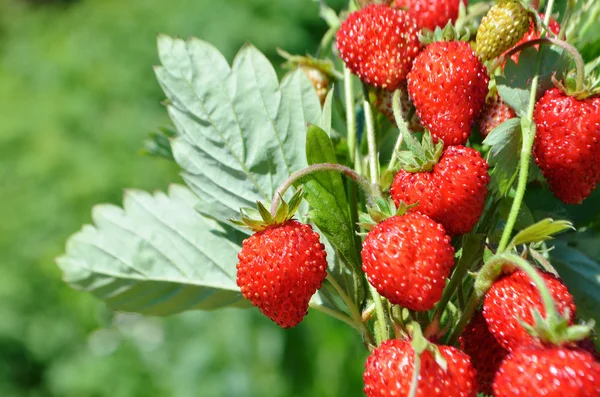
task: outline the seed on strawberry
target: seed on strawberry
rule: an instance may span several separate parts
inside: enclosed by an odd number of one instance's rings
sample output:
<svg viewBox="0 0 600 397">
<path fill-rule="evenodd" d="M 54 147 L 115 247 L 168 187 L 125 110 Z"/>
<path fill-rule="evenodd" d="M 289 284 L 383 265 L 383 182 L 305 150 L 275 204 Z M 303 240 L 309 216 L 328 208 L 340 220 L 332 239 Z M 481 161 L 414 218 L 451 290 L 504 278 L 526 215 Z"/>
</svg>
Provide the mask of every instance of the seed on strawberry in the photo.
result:
<svg viewBox="0 0 600 397">
<path fill-rule="evenodd" d="M 499 367 L 503 360 L 507 357 L 508 353 L 496 340 L 493 335 L 489 332 L 486 321 L 481 312 L 476 312 L 469 323 L 464 330 L 460 338 L 460 346 L 462 350 L 470 356 L 473 366 L 476 371 L 476 376 L 478 387 L 478 392 L 488 395 L 492 395 L 492 384 Z"/>
<path fill-rule="evenodd" d="M 385 5 L 377 4 L 372 4 L 350 14 L 346 20 L 341 25 L 336 37 L 336 41 L 340 56 L 345 62 L 347 67 L 363 81 L 373 86 L 394 91 L 406 77 L 411 67 L 414 58 L 422 47 L 418 39 L 418 30 L 415 20 L 405 11 L 397 10 Z"/>
<path fill-rule="evenodd" d="M 535 106 L 534 119 L 537 129 L 533 151 L 536 161 L 555 196 L 567 204 L 579 204 L 590 195 L 600 181 L 600 113 L 600 96 L 592 97 L 581 100 L 566 95 L 556 88 L 547 91 Z"/>
<path fill-rule="evenodd" d="M 588 353 L 580 349 L 554 346 L 523 346 L 510 354 L 500 367 L 493 384 L 494 396 L 499 397 L 513 397 L 517 396 L 538 397 L 559 397 L 563 396 L 576 397 L 600 397 L 600 364 Z"/>
<path fill-rule="evenodd" d="M 391 195 L 397 205 L 401 202 L 408 204 L 418 204 L 408 210 L 423 213 L 442 225 L 450 236 L 468 233 L 478 221 L 484 208 L 487 191 L 487 185 L 490 179 L 488 172 L 488 165 L 479 152 L 471 148 L 458 145 L 446 147 L 438 161 L 430 171 L 409 172 L 402 169 L 396 174 L 390 190 Z"/>
<path fill-rule="evenodd" d="M 294 220 L 289 220 L 282 224 L 278 224 L 256 233 L 242 242 L 242 251 L 238 254 L 237 275 L 237 284 L 240 288 L 243 296 L 274 322 L 284 328 L 292 327 L 301 322 L 307 312 L 310 299 L 321 286 L 326 276 L 327 263 L 325 250 L 320 241 L 318 233 L 314 232 L 311 226 Z"/>
<path fill-rule="evenodd" d="M 410 213 L 400 216 L 393 216 L 375 226 L 366 236 L 362 249 L 363 269 L 369 281 L 381 295 L 387 298 L 390 302 L 412 310 L 422 311 L 431 309 L 441 297 L 446 280 L 454 263 L 454 250 L 443 227 L 426 216 L 418 213 Z"/>
<path fill-rule="evenodd" d="M 488 136 L 490 132 L 504 122 L 517 116 L 514 110 L 504 103 L 499 96 L 496 94 L 487 101 L 482 111 L 478 121 L 478 128 L 481 135 L 484 139 Z"/>
<path fill-rule="evenodd" d="M 444 28 L 448 22 L 454 23 L 458 17 L 459 13 L 459 7 L 461 0 L 395 0 L 393 4 L 394 7 L 405 10 L 414 17 L 419 28 L 426 28 L 433 31 L 437 27 Z"/>
<path fill-rule="evenodd" d="M 529 41 L 540 38 L 540 31 L 535 29 L 535 25 L 533 21 L 530 22 L 529 30 L 525 34 L 521 40 L 515 44 L 512 48 L 513 48 L 526 42 Z M 548 24 L 549 29 L 552 33 L 557 34 L 560 32 L 560 25 L 555 19 L 551 18 Z M 516 63 L 518 63 L 519 53 L 515 53 L 510 57 Z M 544 14 L 540 14 L 540 18 L 544 19 Z M 535 45 L 534 47 L 539 49 L 539 45 Z"/>
<path fill-rule="evenodd" d="M 546 313 L 537 288 L 535 284 L 525 272 L 518 270 L 510 274 L 502 277 L 495 281 L 484 298 L 483 313 L 489 329 L 501 346 L 510 351 L 514 350 L 520 346 L 541 343 L 530 335 L 520 323 L 519 320 L 523 321 L 528 324 L 533 325 L 532 309 L 537 309 L 544 317 Z M 570 319 L 569 323 L 573 324 L 576 308 L 573 298 L 564 284 L 552 274 L 540 271 L 539 273 L 543 278 L 554 300 L 559 313 L 564 314 L 568 308 Z"/>
<path fill-rule="evenodd" d="M 408 76 L 408 90 L 422 124 L 430 130 L 435 141 L 442 139 L 445 145 L 464 145 L 471 134 L 471 130 L 483 107 L 488 90 L 489 77 L 485 68 L 467 42 L 457 41 L 448 42 L 440 41 L 429 45 L 418 55 Z"/>
<path fill-rule="evenodd" d="M 367 397 L 384 397 L 407 396 L 411 388 L 411 380 L 414 369 L 414 360 L 415 352 L 410 342 L 405 340 L 386 340 L 367 358 L 363 379 L 365 384 L 364 391 Z M 439 351 L 447 363 L 446 371 L 438 365 L 432 353 L 426 350 L 420 356 L 421 362 L 416 397 L 476 397 L 475 374 L 468 355 L 455 348 L 448 346 L 439 346 Z"/>
<path fill-rule="evenodd" d="M 520 41 L 530 26 L 531 18 L 529 13 L 518 0 L 501 0 L 489 9 L 487 14 L 483 17 L 478 29 L 476 39 L 476 51 L 482 60 L 486 61 L 497 57 Z"/>
</svg>

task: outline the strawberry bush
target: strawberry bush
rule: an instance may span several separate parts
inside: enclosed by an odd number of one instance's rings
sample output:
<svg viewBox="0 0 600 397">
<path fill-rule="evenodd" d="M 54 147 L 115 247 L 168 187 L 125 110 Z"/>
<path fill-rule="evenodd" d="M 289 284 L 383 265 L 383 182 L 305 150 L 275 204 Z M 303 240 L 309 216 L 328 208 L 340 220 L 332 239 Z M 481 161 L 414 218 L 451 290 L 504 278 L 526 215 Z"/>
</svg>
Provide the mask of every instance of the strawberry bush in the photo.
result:
<svg viewBox="0 0 600 397">
<path fill-rule="evenodd" d="M 594 396 L 600 395 L 600 373 L 593 317 L 598 317 L 600 304 L 600 197 L 596 187 L 600 179 L 600 81 L 596 72 L 600 57 L 588 30 L 600 12 L 600 4 L 592 0 L 566 3 L 562 10 L 551 0 L 536 5 L 516 0 L 468 4 L 452 0 L 351 1 L 339 15 L 321 1 L 321 14 L 330 27 L 315 54 L 303 56 L 280 52 L 290 70 L 281 81 L 263 54 L 249 44 L 240 49 L 231 66 L 213 46 L 199 39 L 158 38 L 159 65 L 155 70 L 173 126 L 149 136 L 145 151 L 177 162 L 187 186 L 173 185 L 167 193 L 126 192 L 122 208 L 103 204 L 93 209 L 94 225 L 87 225 L 69 239 L 65 254 L 57 260 L 67 283 L 100 297 L 113 310 L 163 316 L 190 310 L 212 310 L 225 307 L 256 308 L 284 329 L 298 325 L 310 310 L 319 310 L 351 326 L 370 354 L 365 364 L 364 389 L 366 396 Z"/>
</svg>

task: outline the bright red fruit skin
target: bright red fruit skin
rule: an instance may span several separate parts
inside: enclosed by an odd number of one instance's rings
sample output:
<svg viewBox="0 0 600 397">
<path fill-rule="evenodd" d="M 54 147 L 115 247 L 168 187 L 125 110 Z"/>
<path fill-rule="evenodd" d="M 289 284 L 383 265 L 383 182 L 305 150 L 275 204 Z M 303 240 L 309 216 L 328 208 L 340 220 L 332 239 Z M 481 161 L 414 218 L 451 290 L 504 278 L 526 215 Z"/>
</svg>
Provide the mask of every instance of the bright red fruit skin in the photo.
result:
<svg viewBox="0 0 600 397">
<path fill-rule="evenodd" d="M 395 0 L 394 7 L 405 10 L 414 17 L 419 28 L 426 28 L 433 31 L 437 27 L 444 28 L 448 22 L 454 23 L 458 17 L 459 11 L 460 0 Z"/>
<path fill-rule="evenodd" d="M 363 269 L 369 281 L 381 295 L 387 298 L 390 302 L 412 310 L 422 311 L 432 309 L 437 301 L 441 298 L 446 279 L 454 263 L 454 250 L 443 227 L 426 216 L 418 213 L 409 213 L 402 216 L 393 216 L 375 226 L 366 236 L 361 253 L 363 261 Z"/>
<path fill-rule="evenodd" d="M 510 351 L 524 345 L 540 344 L 540 342 L 528 333 L 519 322 L 519 318 L 532 326 L 533 318 L 531 310 L 537 308 L 544 317 L 545 311 L 538 290 L 534 283 L 525 272 L 518 270 L 508 275 L 502 277 L 494 282 L 484 298 L 483 313 L 489 329 L 501 346 Z M 564 284 L 552 274 L 539 271 L 553 297 L 559 313 L 564 314 L 565 310 L 569 310 L 571 325 L 575 319 L 576 308 L 573 298 Z"/>
<path fill-rule="evenodd" d="M 486 321 L 481 312 L 476 312 L 469 323 L 464 330 L 459 340 L 461 349 L 470 356 L 474 368 L 476 372 L 476 376 L 478 388 L 478 392 L 488 395 L 492 395 L 492 384 L 497 371 L 502 362 L 509 353 L 496 340 L 493 335 L 489 332 Z"/>
<path fill-rule="evenodd" d="M 507 105 L 500 99 L 499 95 L 494 95 L 485 105 L 481 113 L 477 123 L 480 134 L 485 139 L 491 131 L 504 122 L 517 116 L 514 110 Z"/>
<path fill-rule="evenodd" d="M 534 145 L 534 154 L 536 162 L 550 186 L 550 189 L 556 197 L 566 204 L 579 204 L 593 191 L 600 180 L 600 97 L 593 97 L 581 100 L 566 95 L 558 89 L 554 88 L 546 92 L 536 105 L 534 113 L 534 119 L 537 129 Z"/>
<path fill-rule="evenodd" d="M 409 211 L 422 213 L 428 216 L 433 220 L 442 224 L 449 235 L 453 236 L 469 232 L 478 221 L 484 208 L 489 180 L 488 165 L 479 152 L 473 149 L 462 146 L 451 146 L 445 148 L 438 162 L 431 171 L 413 173 L 401 170 L 396 174 L 390 190 L 391 195 L 397 205 L 401 201 L 407 204 L 419 203 L 416 207 L 412 207 Z"/>
<path fill-rule="evenodd" d="M 292 327 L 300 323 L 307 312 L 309 302 L 312 296 L 321 286 L 326 276 L 327 263 L 325 250 L 320 241 L 318 233 L 314 232 L 312 226 L 291 220 L 282 224 L 260 231 L 243 241 L 242 249 L 238 255 L 237 274 L 237 284 L 240 288 L 243 296 L 260 309 L 261 312 L 283 328 Z"/>
<path fill-rule="evenodd" d="M 336 42 L 340 57 L 345 61 L 347 67 L 363 81 L 373 86 L 393 91 L 404 81 L 411 67 L 413 60 L 422 47 L 418 37 L 419 30 L 413 17 L 404 11 L 393 9 L 389 6 L 378 4 L 373 4 L 350 14 L 346 20 L 341 25 L 336 37 Z"/>
<path fill-rule="evenodd" d="M 365 384 L 364 391 L 367 397 L 385 397 L 408 396 L 411 385 L 411 379 L 414 369 L 414 351 L 410 342 L 405 340 L 386 340 L 367 358 L 363 379 Z M 438 346 L 440 352 L 447 362 L 448 367 L 446 373 L 436 362 L 431 352 L 425 351 L 421 356 L 421 366 L 418 387 L 416 397 L 476 397 L 475 376 L 469 357 L 458 349 L 448 346 Z"/>
<path fill-rule="evenodd" d="M 488 89 L 489 77 L 485 67 L 478 58 L 468 42 L 460 41 L 441 41 L 430 44 L 418 55 L 408 76 L 408 90 L 422 124 L 430 130 L 435 141 L 442 139 L 445 145 L 464 145 L 471 133 L 472 128 L 484 105 Z"/>
<path fill-rule="evenodd" d="M 501 365 L 494 382 L 494 396 L 499 397 L 600 397 L 600 364 L 588 353 L 580 349 L 574 349 L 563 347 L 524 346 L 513 352 Z"/>
</svg>

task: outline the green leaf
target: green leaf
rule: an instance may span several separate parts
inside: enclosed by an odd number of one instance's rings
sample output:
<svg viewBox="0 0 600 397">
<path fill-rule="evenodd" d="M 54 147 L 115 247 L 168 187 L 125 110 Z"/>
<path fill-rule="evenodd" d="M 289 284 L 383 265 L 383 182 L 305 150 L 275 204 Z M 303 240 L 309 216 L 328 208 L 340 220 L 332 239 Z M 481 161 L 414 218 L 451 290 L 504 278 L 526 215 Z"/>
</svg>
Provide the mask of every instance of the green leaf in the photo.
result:
<svg viewBox="0 0 600 397">
<path fill-rule="evenodd" d="M 332 123 L 332 103 L 334 90 L 332 87 L 329 91 L 326 97 L 323 107 L 322 113 L 319 121 L 318 126 L 324 130 L 329 137 L 331 137 Z"/>
<path fill-rule="evenodd" d="M 577 305 L 578 316 L 584 319 L 595 318 L 600 318 L 600 261 L 596 258 L 589 257 L 579 250 L 577 246 L 570 245 L 561 239 L 557 239 L 555 243 L 554 249 L 549 252 L 551 263 L 556 269 L 574 297 Z"/>
<path fill-rule="evenodd" d="M 64 280 L 76 289 L 88 291 L 106 302 L 107 306 L 114 310 L 163 316 L 190 310 L 210 310 L 228 306 L 247 306 L 235 282 L 237 255 L 243 234 L 204 217 L 193 209 L 199 199 L 186 188 L 181 186 L 172 186 L 168 195 L 157 193 L 153 195 L 142 191 L 132 190 L 125 194 L 123 209 L 112 205 L 97 205 L 93 211 L 94 226 L 88 224 L 67 241 L 66 254 L 57 259 L 57 263 L 64 273 Z"/>
<path fill-rule="evenodd" d="M 358 258 L 354 227 L 352 223 L 342 176 L 336 171 L 321 171 L 310 175 L 302 180 L 305 193 L 305 198 L 311 207 L 309 217 L 339 252 L 343 260 L 357 272 L 360 268 L 360 262 Z M 307 160 L 310 165 L 322 163 L 337 163 L 334 148 L 327 134 L 320 128 L 311 124 L 308 129 L 306 147 Z"/>
<path fill-rule="evenodd" d="M 488 155 L 487 159 L 489 166 L 493 168 L 490 173 L 492 183 L 490 187 L 504 197 L 510 190 L 518 173 L 519 167 L 519 158 L 522 140 L 520 126 L 520 118 L 513 118 L 504 122 L 494 129 L 488 136 L 483 143 L 491 146 Z"/>
<path fill-rule="evenodd" d="M 158 39 L 159 54 L 162 65 L 155 69 L 158 80 L 168 98 L 168 111 L 179 135 L 172 144 L 174 158 L 183 170 L 183 178 L 203 203 L 198 211 L 220 220 L 236 217 L 239 208 L 252 207 L 256 201 L 270 202 L 277 187 L 293 172 L 307 166 L 304 151 L 307 123 L 317 123 L 321 115 L 321 106 L 315 91 L 305 74 L 299 69 L 287 75 L 280 84 L 273 68 L 265 56 L 248 44 L 239 51 L 231 67 L 224 58 L 212 45 L 195 38 L 185 41 L 161 35 Z"/>
<path fill-rule="evenodd" d="M 516 64 L 510 59 L 508 59 L 504 68 L 504 76 L 496 76 L 496 83 L 500 96 L 505 103 L 515 110 L 516 114 L 520 116 L 528 111 L 531 81 L 536 74 L 538 62 L 538 51 L 533 47 L 529 47 L 520 53 L 518 64 Z M 554 77 L 559 80 L 565 75 L 569 68 L 570 60 L 568 56 L 564 55 L 563 51 L 554 47 L 543 46 L 537 92 L 538 97 L 546 91 L 554 86 L 552 79 Z"/>
<path fill-rule="evenodd" d="M 516 234 L 509 245 L 510 248 L 523 244 L 534 243 L 545 241 L 551 239 L 553 235 L 569 229 L 574 229 L 570 221 L 560 220 L 556 221 L 550 218 L 546 218 L 530 226 Z"/>
</svg>

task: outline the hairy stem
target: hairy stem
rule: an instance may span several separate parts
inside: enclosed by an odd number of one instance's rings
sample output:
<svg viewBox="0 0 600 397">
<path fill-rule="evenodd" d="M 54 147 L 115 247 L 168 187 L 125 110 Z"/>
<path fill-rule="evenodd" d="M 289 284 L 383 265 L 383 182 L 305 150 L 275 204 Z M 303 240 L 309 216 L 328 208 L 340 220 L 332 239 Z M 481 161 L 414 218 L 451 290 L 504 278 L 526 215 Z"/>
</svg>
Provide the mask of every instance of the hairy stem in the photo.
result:
<svg viewBox="0 0 600 397">
<path fill-rule="evenodd" d="M 272 202 L 270 211 L 273 217 L 275 215 L 285 192 L 295 183 L 299 180 L 313 173 L 323 171 L 332 171 L 339 172 L 349 177 L 356 182 L 361 187 L 369 202 L 373 202 L 375 198 L 379 196 L 378 189 L 362 176 L 352 169 L 348 167 L 339 164 L 323 163 L 312 165 L 294 173 L 277 189 Z"/>
<path fill-rule="evenodd" d="M 412 377 L 411 382 L 411 387 L 409 393 L 409 397 L 415 397 L 417 392 L 418 388 L 420 369 L 421 363 L 420 355 L 415 349 L 414 356 L 414 365 Z"/>
<path fill-rule="evenodd" d="M 367 136 L 368 152 L 369 168 L 370 180 L 372 184 L 377 184 L 379 180 L 379 174 L 378 159 L 376 147 L 376 142 L 374 125 L 372 109 L 369 100 L 368 91 L 365 85 L 363 83 L 363 89 L 364 97 L 363 104 L 365 119 L 365 124 Z"/>
<path fill-rule="evenodd" d="M 354 99 L 352 75 L 348 68 L 344 68 L 344 91 L 346 106 L 346 116 L 347 138 L 348 151 L 350 160 L 356 170 L 356 163 L 358 160 L 358 153 L 356 139 L 356 115 L 354 105 Z"/>
<path fill-rule="evenodd" d="M 309 307 L 322 312 L 347 324 L 348 325 L 359 332 L 361 331 L 358 325 L 348 316 L 342 312 L 316 303 L 311 301 L 309 304 Z"/>
<path fill-rule="evenodd" d="M 530 158 L 534 142 L 536 126 L 533 120 L 533 115 L 539 78 L 539 73 L 542 61 L 542 53 L 543 49 L 540 49 L 537 62 L 536 73 L 532 80 L 528 107 L 526 117 L 521 119 L 521 123 L 523 135 L 523 141 L 520 156 L 520 165 L 518 183 L 511 209 L 497 250 L 499 253 L 503 252 L 506 248 L 510 238 L 520 210 L 526 189 L 528 178 Z M 549 0 L 544 21 L 547 26 L 552 10 L 554 0 Z"/>
</svg>

